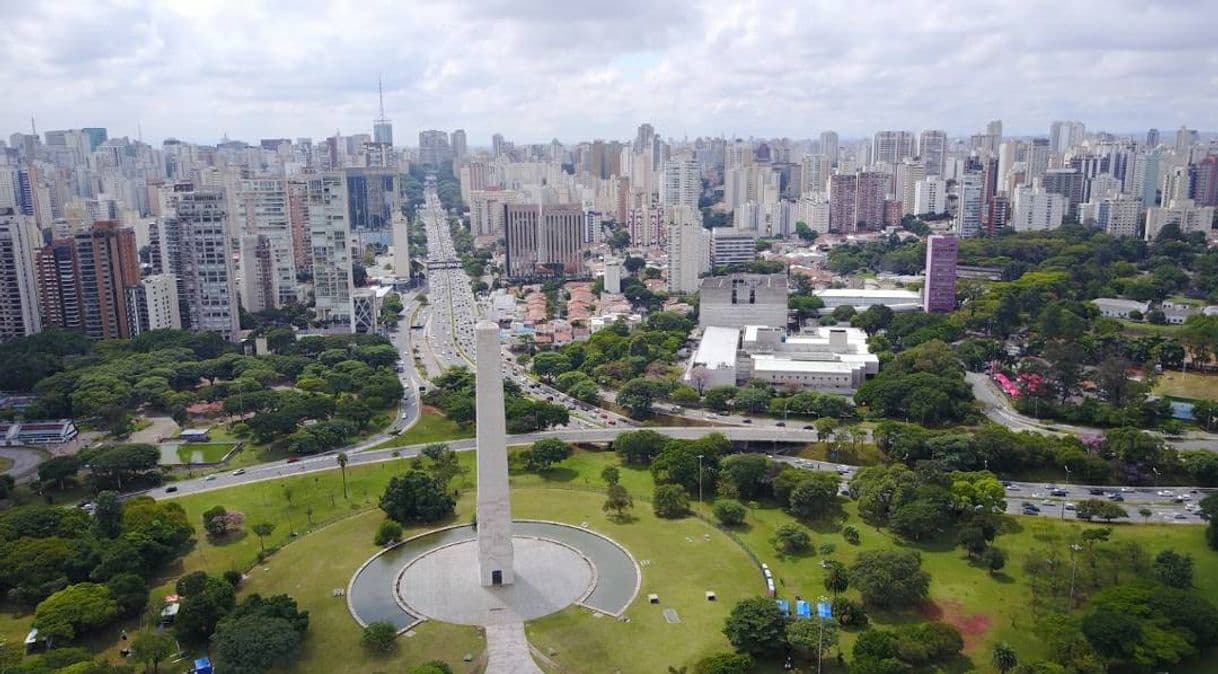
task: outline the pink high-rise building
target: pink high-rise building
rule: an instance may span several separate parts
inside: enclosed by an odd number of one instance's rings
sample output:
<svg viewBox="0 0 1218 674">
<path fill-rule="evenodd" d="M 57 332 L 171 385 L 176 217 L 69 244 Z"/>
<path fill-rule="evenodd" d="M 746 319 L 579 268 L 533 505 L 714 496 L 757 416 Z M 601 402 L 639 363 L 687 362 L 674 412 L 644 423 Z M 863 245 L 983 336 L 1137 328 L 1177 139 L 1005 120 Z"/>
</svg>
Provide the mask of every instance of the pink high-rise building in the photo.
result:
<svg viewBox="0 0 1218 674">
<path fill-rule="evenodd" d="M 927 246 L 925 272 L 925 283 L 923 291 L 923 309 L 927 312 L 950 312 L 955 309 L 957 268 L 958 240 L 952 235 L 932 235 L 927 238 Z"/>
</svg>

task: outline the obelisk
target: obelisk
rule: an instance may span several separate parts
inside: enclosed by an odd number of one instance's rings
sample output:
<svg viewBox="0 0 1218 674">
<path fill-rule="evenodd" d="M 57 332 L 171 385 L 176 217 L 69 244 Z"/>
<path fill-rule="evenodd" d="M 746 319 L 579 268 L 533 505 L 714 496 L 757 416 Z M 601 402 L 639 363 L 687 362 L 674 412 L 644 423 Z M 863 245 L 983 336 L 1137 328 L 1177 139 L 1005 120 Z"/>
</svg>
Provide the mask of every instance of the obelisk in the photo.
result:
<svg viewBox="0 0 1218 674">
<path fill-rule="evenodd" d="M 514 582 L 511 508 L 509 493 L 504 392 L 498 324 L 481 320 L 477 325 L 476 378 L 477 535 L 481 585 L 486 586 L 510 585 Z"/>
</svg>

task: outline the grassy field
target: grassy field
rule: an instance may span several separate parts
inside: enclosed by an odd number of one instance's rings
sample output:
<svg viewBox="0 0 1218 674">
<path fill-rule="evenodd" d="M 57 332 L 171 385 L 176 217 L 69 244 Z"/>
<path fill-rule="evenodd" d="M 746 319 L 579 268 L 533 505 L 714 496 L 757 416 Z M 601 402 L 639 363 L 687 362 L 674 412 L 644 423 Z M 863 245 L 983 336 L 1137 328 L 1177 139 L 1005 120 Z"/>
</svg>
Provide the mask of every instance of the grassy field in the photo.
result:
<svg viewBox="0 0 1218 674">
<path fill-rule="evenodd" d="M 201 463 L 210 464 L 219 463 L 227 453 L 233 449 L 235 443 L 227 442 L 209 442 L 205 443 L 183 443 L 178 446 L 177 453 L 179 458 L 183 464 L 192 463 Z"/>
<path fill-rule="evenodd" d="M 663 598 L 659 608 L 637 598 L 626 614 L 630 622 L 593 617 L 585 610 L 571 608 L 527 625 L 530 641 L 571 672 L 663 672 L 670 665 L 689 665 L 704 655 L 728 647 L 720 631 L 724 616 L 738 598 L 760 593 L 762 586 L 746 551 L 702 519 L 658 520 L 650 514 L 651 475 L 645 468 L 621 467 L 621 482 L 637 499 L 632 521 L 617 523 L 601 513 L 601 468 L 619 463 L 612 452 L 580 450 L 546 475 L 512 474 L 514 514 L 589 525 L 623 543 L 644 565 L 641 595 L 656 591 Z M 479 654 L 482 642 L 473 629 L 425 623 L 413 637 L 401 637 L 399 654 L 383 660 L 369 659 L 358 646 L 359 631 L 342 600 L 331 596 L 334 588 L 344 587 L 354 570 L 373 553 L 372 534 L 381 517 L 374 504 L 385 484 L 409 459 L 348 468 L 346 499 L 339 470 L 293 477 L 285 466 L 285 478 L 179 498 L 191 521 L 199 522 L 202 511 L 217 504 L 246 513 L 246 527 L 261 520 L 278 524 L 266 546 L 286 546 L 252 571 L 242 592 L 291 593 L 313 616 L 304 656 L 291 670 L 307 673 L 401 671 L 406 665 L 438 656 L 458 666 L 464 654 Z M 1022 563 L 1034 550 L 1066 550 L 1090 524 L 1018 516 L 996 544 L 1011 555 L 1003 572 L 993 577 L 969 562 L 949 541 L 911 545 L 861 523 L 852 503 L 844 505 L 844 518 L 863 532 L 860 546 L 847 545 L 840 533 L 841 521 L 809 524 L 818 552 L 802 556 L 779 556 L 769 543 L 775 527 L 792 519 L 778 508 L 756 507 L 731 535 L 773 569 L 780 596 L 813 598 L 824 594 L 822 558 L 851 563 L 860 550 L 911 547 L 921 552 L 925 568 L 932 574 L 931 601 L 919 611 L 872 613 L 873 621 L 880 626 L 925 619 L 929 614 L 957 625 L 966 636 L 966 657 L 949 665 L 947 672 L 990 671 L 989 652 L 996 641 L 1011 642 L 1024 662 L 1048 655 L 1032 630 L 1031 593 Z M 1206 548 L 1200 526 L 1126 524 L 1113 527 L 1113 541 L 1135 540 L 1152 554 L 1166 547 L 1194 556 L 1197 593 L 1218 601 L 1218 556 Z M 201 540 L 170 574 L 174 577 L 195 570 L 250 569 L 260 548 L 256 536 L 246 535 L 222 541 Z M 0 614 L 0 639 L 17 640 L 28 629 L 29 617 Z M 472 470 L 456 480 L 464 490 L 456 520 L 465 521 L 472 511 Z M 87 644 L 99 651 L 114 652 L 115 634 L 102 634 Z M 677 608 L 682 622 L 669 625 L 658 613 L 663 607 Z M 1172 670 L 1178 674 L 1202 674 L 1207 666 L 1202 662 Z M 703 600 L 703 590 L 716 590 L 721 600 L 714 605 Z M 152 592 L 154 601 L 170 590 L 172 577 Z M 848 653 L 855 636 L 846 631 L 841 648 Z M 781 670 L 771 662 L 758 669 L 767 674 Z M 461 453 L 462 464 L 472 468 L 472 453 Z M 708 503 L 697 506 L 705 518 L 710 512 Z"/>
<path fill-rule="evenodd" d="M 5 457 L 0 457 L 0 475 L 6 472 L 13 466 L 13 461 Z"/>
<path fill-rule="evenodd" d="M 406 431 L 379 444 L 376 448 L 387 448 L 429 443 L 443 442 L 449 440 L 474 437 L 474 430 L 472 426 L 464 427 L 448 419 L 433 408 L 428 406 L 423 409 L 422 414 L 416 423 Z"/>
<path fill-rule="evenodd" d="M 1218 399 L 1218 375 L 1210 375 L 1191 372 L 1165 371 L 1159 377 L 1154 389 L 1155 393 L 1159 395 L 1193 399 L 1204 399 L 1211 400 Z"/>
</svg>

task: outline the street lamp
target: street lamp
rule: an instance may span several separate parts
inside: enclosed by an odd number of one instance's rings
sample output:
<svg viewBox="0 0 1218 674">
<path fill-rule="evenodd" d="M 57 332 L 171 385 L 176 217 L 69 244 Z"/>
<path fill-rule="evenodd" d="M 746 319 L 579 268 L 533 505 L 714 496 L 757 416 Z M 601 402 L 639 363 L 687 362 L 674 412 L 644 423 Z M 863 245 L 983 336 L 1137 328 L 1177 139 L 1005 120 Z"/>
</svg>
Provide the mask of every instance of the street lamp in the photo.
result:
<svg viewBox="0 0 1218 674">
<path fill-rule="evenodd" d="M 1071 609 L 1074 605 L 1075 582 L 1076 572 L 1076 553 L 1083 549 L 1077 544 L 1071 544 L 1071 560 L 1072 566 L 1070 591 Z"/>
<path fill-rule="evenodd" d="M 697 455 L 698 463 L 698 500 L 700 504 L 703 500 L 702 475 L 702 466 L 703 454 Z"/>
</svg>

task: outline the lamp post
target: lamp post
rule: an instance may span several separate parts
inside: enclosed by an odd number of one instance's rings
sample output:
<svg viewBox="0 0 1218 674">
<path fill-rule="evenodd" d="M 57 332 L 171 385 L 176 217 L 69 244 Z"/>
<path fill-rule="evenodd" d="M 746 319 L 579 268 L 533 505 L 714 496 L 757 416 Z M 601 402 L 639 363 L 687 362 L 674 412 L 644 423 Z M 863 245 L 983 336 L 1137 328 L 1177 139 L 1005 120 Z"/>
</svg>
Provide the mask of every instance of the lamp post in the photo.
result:
<svg viewBox="0 0 1218 674">
<path fill-rule="evenodd" d="M 1071 544 L 1071 560 L 1072 566 L 1071 577 L 1070 594 L 1071 608 L 1073 608 L 1074 604 L 1075 583 L 1077 562 L 1076 564 L 1076 553 L 1080 551 L 1082 547 L 1077 544 Z"/>
<path fill-rule="evenodd" d="M 702 466 L 703 454 L 697 455 L 698 463 L 698 500 L 700 504 L 703 500 L 702 473 Z"/>
</svg>

